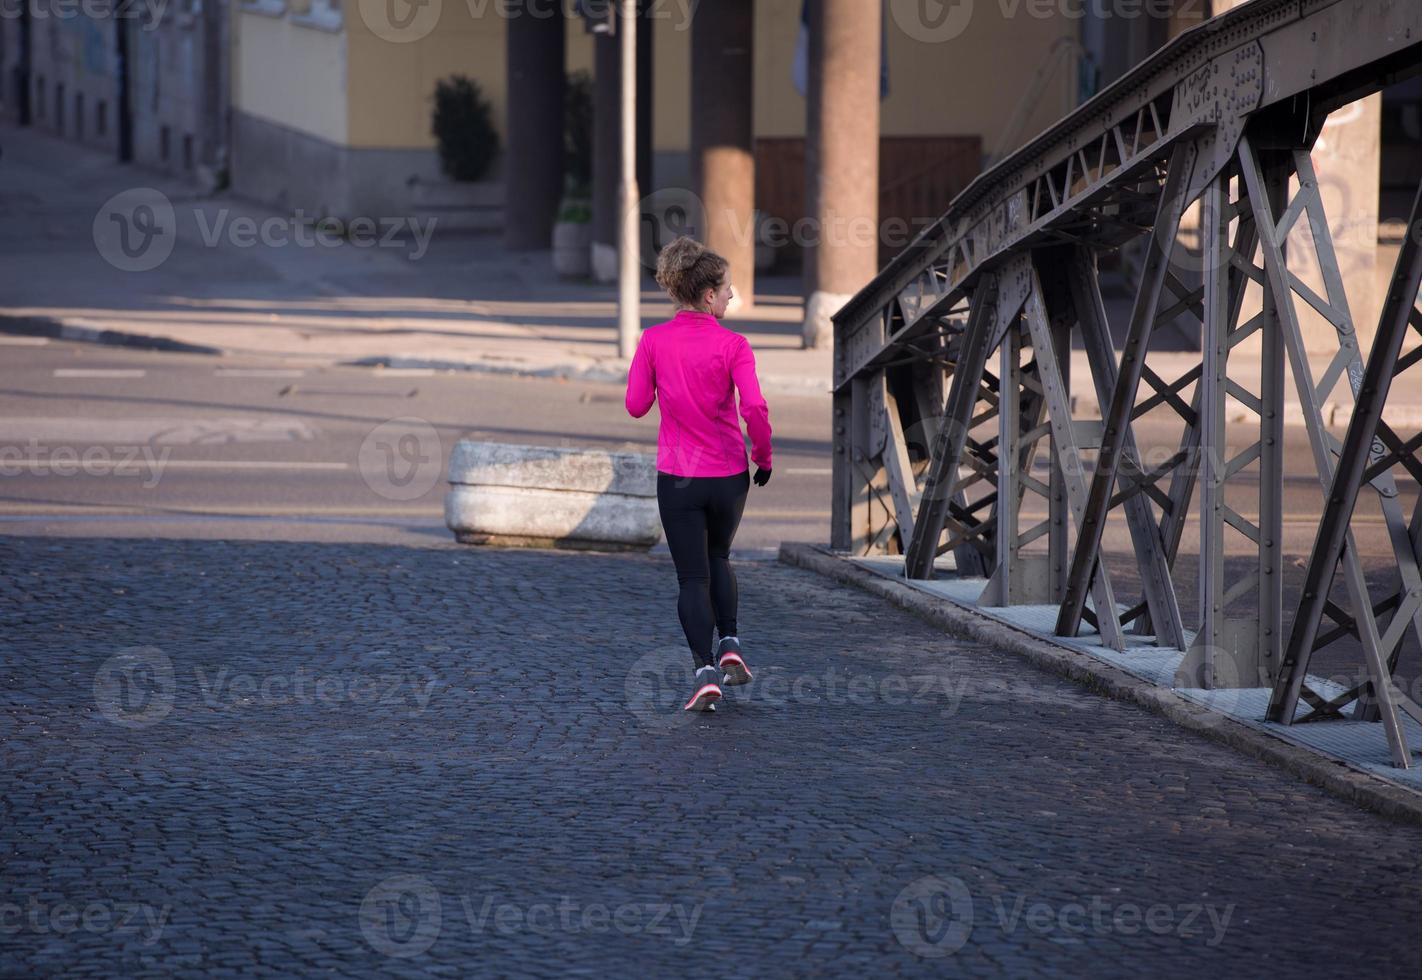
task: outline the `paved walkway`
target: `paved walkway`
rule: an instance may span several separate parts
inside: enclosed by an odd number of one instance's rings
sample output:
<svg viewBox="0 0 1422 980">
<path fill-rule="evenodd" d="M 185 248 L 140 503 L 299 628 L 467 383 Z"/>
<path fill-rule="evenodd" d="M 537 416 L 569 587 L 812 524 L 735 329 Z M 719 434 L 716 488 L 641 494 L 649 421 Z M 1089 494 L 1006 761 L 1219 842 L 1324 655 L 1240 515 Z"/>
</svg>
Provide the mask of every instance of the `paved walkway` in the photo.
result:
<svg viewBox="0 0 1422 980">
<path fill-rule="evenodd" d="M 1100 698 L 1003 653 L 951 640 L 875 598 L 772 563 L 740 564 L 743 633 L 759 677 L 713 717 L 684 718 L 674 709 L 688 669 L 673 615 L 675 587 L 667 559 L 387 546 L 0 538 L 0 601 L 10 613 L 0 649 L 0 974 L 105 976 L 152 970 L 213 977 L 253 970 L 311 974 L 961 975 L 1170 976 L 1290 974 L 1337 962 L 1360 974 L 1416 975 L 1422 958 L 1408 918 L 1422 901 L 1422 831 L 1391 824 L 1139 710 Z"/>
</svg>

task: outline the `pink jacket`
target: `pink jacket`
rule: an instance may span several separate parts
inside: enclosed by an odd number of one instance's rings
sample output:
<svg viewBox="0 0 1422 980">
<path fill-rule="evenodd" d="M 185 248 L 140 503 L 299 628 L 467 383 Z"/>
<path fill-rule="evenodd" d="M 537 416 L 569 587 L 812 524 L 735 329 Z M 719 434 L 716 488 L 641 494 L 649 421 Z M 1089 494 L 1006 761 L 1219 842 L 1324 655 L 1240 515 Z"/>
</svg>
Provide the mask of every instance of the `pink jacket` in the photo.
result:
<svg viewBox="0 0 1422 980">
<path fill-rule="evenodd" d="M 630 368 L 625 402 L 628 412 L 637 419 L 646 415 L 655 400 L 660 399 L 658 471 L 685 477 L 731 476 L 747 470 L 745 445 L 736 416 L 735 391 L 740 391 L 740 411 L 752 442 L 751 457 L 758 467 L 772 468 L 771 432 L 767 404 L 759 388 L 752 349 L 744 337 L 722 326 L 712 314 L 682 310 L 670 321 L 652 327 L 644 332 Z"/>
</svg>

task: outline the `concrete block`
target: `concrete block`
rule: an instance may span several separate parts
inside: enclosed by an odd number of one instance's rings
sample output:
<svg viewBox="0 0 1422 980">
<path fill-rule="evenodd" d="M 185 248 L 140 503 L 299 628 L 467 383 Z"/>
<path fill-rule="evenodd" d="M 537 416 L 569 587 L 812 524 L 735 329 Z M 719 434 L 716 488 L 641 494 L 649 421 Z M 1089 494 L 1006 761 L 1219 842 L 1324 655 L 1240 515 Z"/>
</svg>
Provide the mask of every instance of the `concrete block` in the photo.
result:
<svg viewBox="0 0 1422 980">
<path fill-rule="evenodd" d="M 515 546 L 645 550 L 660 541 L 661 530 L 656 500 L 655 456 L 645 454 L 515 445 L 461 440 L 452 450 L 449 468 L 450 489 L 445 498 L 445 521 L 460 542 Z"/>
</svg>

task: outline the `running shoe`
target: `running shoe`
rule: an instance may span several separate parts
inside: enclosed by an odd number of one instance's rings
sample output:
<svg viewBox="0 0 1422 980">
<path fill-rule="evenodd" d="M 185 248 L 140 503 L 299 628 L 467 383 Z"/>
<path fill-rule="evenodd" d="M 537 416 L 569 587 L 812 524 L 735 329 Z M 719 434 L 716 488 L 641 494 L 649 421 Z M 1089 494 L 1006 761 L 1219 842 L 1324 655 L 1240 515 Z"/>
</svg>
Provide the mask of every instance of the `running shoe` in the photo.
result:
<svg viewBox="0 0 1422 980">
<path fill-rule="evenodd" d="M 693 694 L 683 707 L 687 711 L 714 711 L 716 703 L 722 696 L 720 681 L 720 674 L 714 666 L 709 665 L 698 670 L 695 675 Z"/>
<path fill-rule="evenodd" d="M 724 683 L 729 686 L 748 684 L 752 679 L 752 675 L 743 657 L 738 639 L 734 637 L 722 638 L 718 646 L 718 666 L 725 676 Z"/>
</svg>

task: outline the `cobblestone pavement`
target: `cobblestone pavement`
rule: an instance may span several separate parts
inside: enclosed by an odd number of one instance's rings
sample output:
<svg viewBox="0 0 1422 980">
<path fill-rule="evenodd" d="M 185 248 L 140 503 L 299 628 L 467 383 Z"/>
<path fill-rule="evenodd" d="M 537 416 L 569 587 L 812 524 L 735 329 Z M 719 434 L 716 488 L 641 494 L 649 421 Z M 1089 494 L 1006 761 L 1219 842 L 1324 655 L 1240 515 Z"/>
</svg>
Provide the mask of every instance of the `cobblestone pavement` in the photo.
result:
<svg viewBox="0 0 1422 980">
<path fill-rule="evenodd" d="M 682 718 L 674 708 L 688 674 L 674 616 L 674 583 L 667 558 L 266 542 L 80 540 L 0 537 L 5 628 L 0 665 L 0 973 L 88 976 L 146 972 L 504 975 L 643 974 L 1258 975 L 1336 964 L 1382 976 L 1418 976 L 1422 954 L 1410 922 L 1422 903 L 1422 831 L 1393 825 L 1132 707 L 1105 700 L 999 652 L 954 641 L 872 597 L 769 562 L 741 564 L 743 638 L 758 679 L 711 717 Z"/>
</svg>

